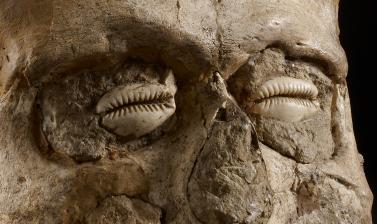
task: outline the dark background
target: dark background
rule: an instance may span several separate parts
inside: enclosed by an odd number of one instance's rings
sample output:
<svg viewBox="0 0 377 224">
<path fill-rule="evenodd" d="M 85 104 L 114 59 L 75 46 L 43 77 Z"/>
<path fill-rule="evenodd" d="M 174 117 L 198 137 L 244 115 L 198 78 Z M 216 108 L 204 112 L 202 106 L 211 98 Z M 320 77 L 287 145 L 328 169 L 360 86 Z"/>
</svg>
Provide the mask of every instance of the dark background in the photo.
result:
<svg viewBox="0 0 377 224">
<path fill-rule="evenodd" d="M 376 150 L 377 138 L 376 134 L 377 127 L 374 116 L 377 116 L 376 111 L 377 98 L 376 100 L 377 84 L 377 52 L 375 47 L 377 39 L 374 33 L 377 33 L 377 9 L 375 0 L 341 0 L 340 9 L 340 15 L 341 43 L 347 54 L 349 66 L 348 82 L 351 100 L 355 133 L 359 151 L 364 155 L 364 166 L 368 182 L 377 200 L 377 164 Z M 374 223 L 377 223 L 377 206 L 375 202 L 372 212 Z"/>
</svg>

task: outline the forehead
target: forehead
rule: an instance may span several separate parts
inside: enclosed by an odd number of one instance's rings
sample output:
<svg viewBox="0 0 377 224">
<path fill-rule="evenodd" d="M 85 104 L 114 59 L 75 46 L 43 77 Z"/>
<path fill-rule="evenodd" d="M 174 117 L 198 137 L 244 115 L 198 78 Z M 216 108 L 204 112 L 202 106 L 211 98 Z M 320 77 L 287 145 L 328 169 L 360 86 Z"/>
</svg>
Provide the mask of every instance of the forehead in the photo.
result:
<svg viewBox="0 0 377 224">
<path fill-rule="evenodd" d="M 181 64 L 189 70 L 196 71 L 214 66 L 225 74 L 230 73 L 251 54 L 273 45 L 278 45 L 294 57 L 317 57 L 320 61 L 325 61 L 336 75 L 346 75 L 346 66 L 344 54 L 338 42 L 337 13 L 337 5 L 331 0 L 236 0 L 193 0 L 189 1 L 175 0 L 161 0 L 157 1 L 137 0 L 122 1 L 94 0 L 70 0 L 12 1 L 8 0 L 0 3 L 2 29 L 8 29 L 6 37 L 16 43 L 20 58 L 23 53 L 29 62 L 31 74 L 37 76 L 60 64 L 92 55 L 122 54 L 140 49 L 148 49 L 147 52 L 156 52 Z"/>
</svg>

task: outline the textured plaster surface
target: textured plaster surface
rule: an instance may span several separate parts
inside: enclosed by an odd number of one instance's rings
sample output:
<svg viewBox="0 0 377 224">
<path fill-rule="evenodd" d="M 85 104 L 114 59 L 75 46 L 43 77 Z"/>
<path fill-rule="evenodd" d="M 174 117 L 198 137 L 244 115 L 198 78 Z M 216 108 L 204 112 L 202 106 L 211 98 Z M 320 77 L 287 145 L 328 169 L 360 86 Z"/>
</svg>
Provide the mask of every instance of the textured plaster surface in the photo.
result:
<svg viewBox="0 0 377 224">
<path fill-rule="evenodd" d="M 347 64 L 344 52 L 339 44 L 337 22 L 338 2 L 334 0 L 303 0 L 199 1 L 167 0 L 162 1 L 50 0 L 33 1 L 23 0 L 5 0 L 0 2 L 0 224 L 39 223 L 99 223 L 266 223 L 270 224 L 295 223 L 335 223 L 370 224 L 372 195 L 365 178 L 362 165 L 363 160 L 356 147 L 352 126 L 350 106 L 346 82 Z M 252 97 L 264 83 L 280 77 L 296 79 L 313 84 L 318 90 L 319 109 L 304 120 L 290 121 L 254 113 L 249 107 L 253 104 Z M 143 84 L 143 92 L 150 91 L 149 86 L 158 86 L 174 93 L 175 111 L 168 116 L 151 111 L 149 117 L 136 110 L 133 124 L 148 123 L 141 132 L 124 120 L 110 125 L 119 125 L 123 131 L 114 131 L 103 119 L 104 114 L 98 113 L 97 104 L 108 93 L 119 87 L 128 89 Z M 132 104 L 148 104 L 139 97 L 132 100 Z M 174 78 L 166 84 L 167 71 L 171 71 Z M 156 121 L 152 116 L 165 121 Z"/>
</svg>

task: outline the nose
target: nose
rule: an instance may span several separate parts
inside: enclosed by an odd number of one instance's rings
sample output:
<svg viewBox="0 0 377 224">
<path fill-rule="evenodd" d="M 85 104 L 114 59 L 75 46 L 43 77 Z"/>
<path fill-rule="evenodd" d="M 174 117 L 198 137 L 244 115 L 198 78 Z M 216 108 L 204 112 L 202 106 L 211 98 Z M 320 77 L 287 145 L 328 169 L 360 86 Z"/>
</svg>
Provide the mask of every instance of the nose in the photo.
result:
<svg viewBox="0 0 377 224">
<path fill-rule="evenodd" d="M 257 141 L 255 131 L 248 117 L 238 105 L 235 101 L 229 98 L 220 110 L 219 108 L 211 129 L 211 132 L 202 150 L 199 155 L 192 174 L 189 180 L 188 190 L 189 200 L 192 209 L 198 219 L 204 223 L 223 223 L 225 219 L 227 223 L 242 223 L 247 220 L 258 222 L 259 215 L 263 213 L 268 217 L 270 211 L 267 209 L 269 201 L 265 200 L 270 193 L 266 172 L 257 144 L 253 144 Z M 261 210 L 257 211 L 257 215 L 250 217 L 250 204 L 260 205 Z"/>
</svg>

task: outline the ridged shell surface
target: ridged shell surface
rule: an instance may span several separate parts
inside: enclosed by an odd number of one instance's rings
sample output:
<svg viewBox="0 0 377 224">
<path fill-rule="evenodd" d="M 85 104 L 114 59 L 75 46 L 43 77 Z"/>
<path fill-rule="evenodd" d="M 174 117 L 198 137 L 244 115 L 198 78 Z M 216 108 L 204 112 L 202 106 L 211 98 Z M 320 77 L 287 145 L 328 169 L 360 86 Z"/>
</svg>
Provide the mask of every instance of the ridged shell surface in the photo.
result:
<svg viewBox="0 0 377 224">
<path fill-rule="evenodd" d="M 120 86 L 113 89 L 101 98 L 96 107 L 96 112 L 103 114 L 102 119 L 102 126 L 114 133 L 121 136 L 133 137 L 136 138 L 144 135 L 152 131 L 164 123 L 168 118 L 174 114 L 175 110 L 174 92 L 169 90 L 166 85 L 156 84 L 132 84 L 125 86 Z"/>
<path fill-rule="evenodd" d="M 253 106 L 249 109 L 252 113 L 274 118 L 284 121 L 291 122 L 297 122 L 310 117 L 317 112 L 319 108 L 319 103 L 315 100 L 318 94 L 318 90 L 315 85 L 308 81 L 298 79 L 289 77 L 279 77 L 268 81 L 263 84 L 252 97 L 254 99 Z"/>
<path fill-rule="evenodd" d="M 266 82 L 261 86 L 255 95 L 255 99 L 261 99 L 281 95 L 299 97 L 314 99 L 318 96 L 318 91 L 315 85 L 308 81 L 303 80 L 289 77 L 280 77 L 273 79 Z"/>
</svg>

